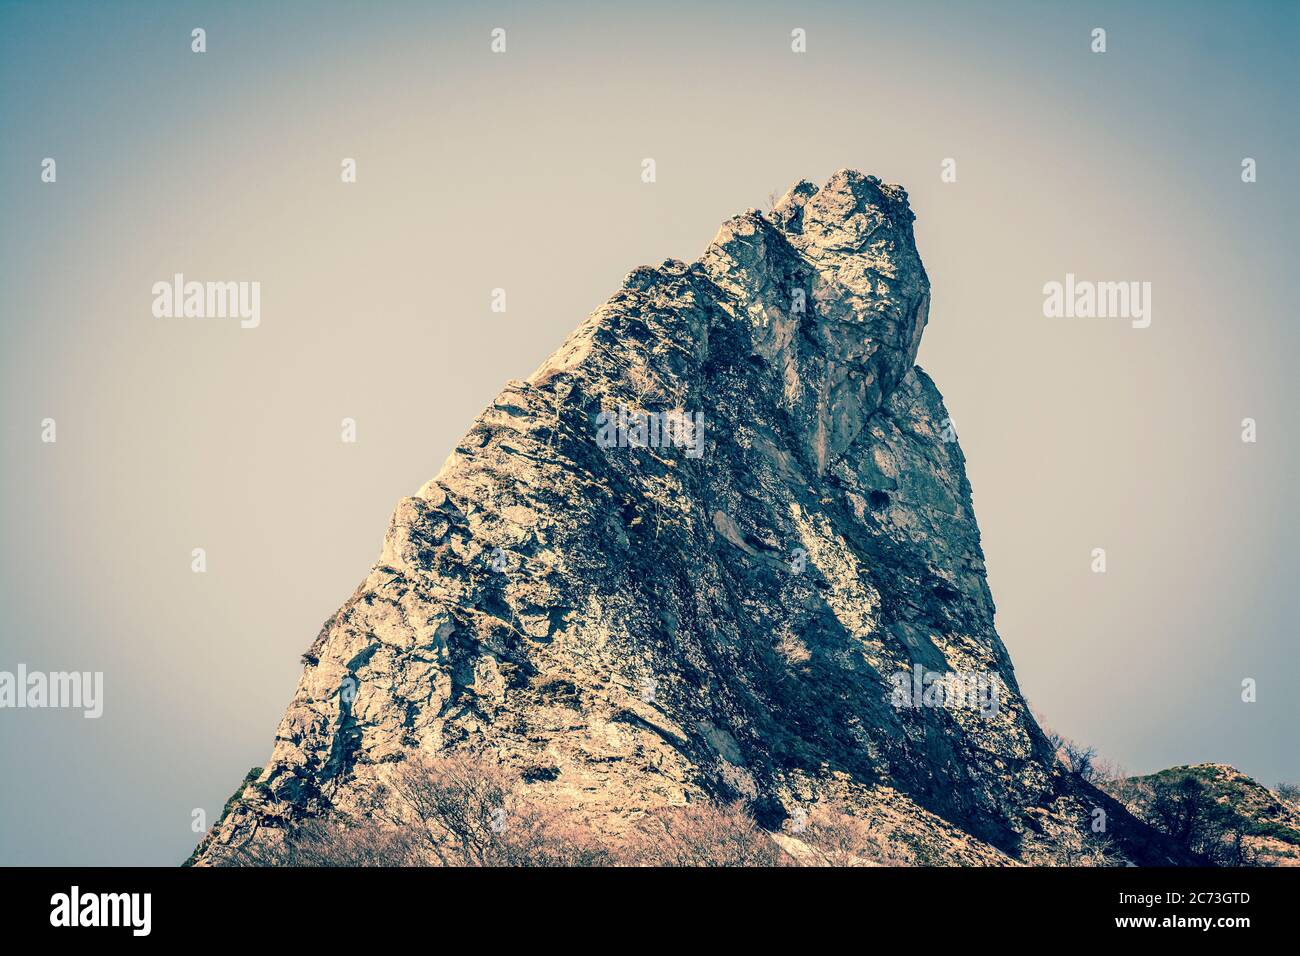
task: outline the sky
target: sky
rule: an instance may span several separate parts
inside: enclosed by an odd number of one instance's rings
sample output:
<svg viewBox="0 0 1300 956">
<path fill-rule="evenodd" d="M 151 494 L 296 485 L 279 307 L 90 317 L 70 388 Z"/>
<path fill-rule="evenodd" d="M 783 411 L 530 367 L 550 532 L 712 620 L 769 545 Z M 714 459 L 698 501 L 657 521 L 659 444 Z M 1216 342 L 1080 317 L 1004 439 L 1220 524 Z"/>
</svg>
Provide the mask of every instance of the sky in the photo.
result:
<svg viewBox="0 0 1300 956">
<path fill-rule="evenodd" d="M 592 3 L 106 3 L 0 2 L 0 472 L 0 669 L 103 671 L 105 712 L 0 709 L 0 864 L 174 864 L 182 861 L 249 768 L 263 764 L 312 638 L 376 560 L 391 508 L 435 474 L 458 438 L 508 379 L 526 377 L 637 265 L 699 257 L 725 218 L 848 166 L 906 187 L 933 296 L 919 361 L 942 390 L 966 458 L 1002 635 L 1024 692 L 1045 723 L 1133 774 L 1204 761 L 1230 763 L 1267 784 L 1300 779 L 1296 457 L 1298 327 L 1295 302 L 1300 4 L 1290 3 Z M 154 316 L 152 287 L 174 276 L 260 283 L 260 324 Z M 1151 283 L 1151 323 L 1045 316 L 1043 286 L 1066 278 Z M 356 420 L 357 442 L 340 441 L 341 419 Z M 495 288 L 507 289 L 507 312 L 490 310 Z M 193 29 L 206 30 L 206 53 L 191 51 Z M 356 160 L 356 183 L 341 182 L 344 159 Z M 1256 442 L 1242 442 L 1242 419 L 1255 419 Z M 655 159 L 656 181 L 641 181 L 643 159 Z"/>
</svg>

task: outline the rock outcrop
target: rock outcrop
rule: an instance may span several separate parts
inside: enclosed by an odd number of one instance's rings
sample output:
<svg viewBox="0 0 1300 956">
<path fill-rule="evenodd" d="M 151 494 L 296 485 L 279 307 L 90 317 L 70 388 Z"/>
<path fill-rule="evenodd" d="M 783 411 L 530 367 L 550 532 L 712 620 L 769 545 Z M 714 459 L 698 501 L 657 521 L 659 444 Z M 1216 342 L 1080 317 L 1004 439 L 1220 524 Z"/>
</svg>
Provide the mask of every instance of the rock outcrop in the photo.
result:
<svg viewBox="0 0 1300 956">
<path fill-rule="evenodd" d="M 767 829 L 824 800 L 886 825 L 921 863 L 1015 863 L 1052 838 L 1045 817 L 1083 828 L 1102 806 L 1116 851 L 1137 863 L 1176 862 L 1169 847 L 1112 801 L 1062 771 L 1019 692 L 1010 660 L 998 636 L 964 461 L 938 389 L 914 361 L 928 315 L 930 286 L 913 240 L 912 214 L 903 188 L 843 170 L 821 188 L 801 181 L 767 215 L 752 210 L 726 222 L 699 261 L 638 268 L 530 378 L 509 383 L 419 493 L 398 503 L 373 570 L 317 636 L 266 767 L 197 851 L 198 862 L 217 862 L 226 848 L 270 838 L 305 817 L 354 807 L 410 752 L 471 754 L 516 769 L 534 797 L 580 814 L 592 827 L 615 833 L 649 808 L 704 799 L 744 800 Z M 938 697 L 926 675 L 946 675 L 947 697 Z"/>
<path fill-rule="evenodd" d="M 1300 866 L 1300 803 L 1293 788 L 1287 793 L 1274 792 L 1230 765 L 1211 763 L 1171 768 L 1151 775 L 1112 780 L 1102 785 L 1139 818 L 1173 835 L 1199 853 L 1225 865 Z"/>
</svg>

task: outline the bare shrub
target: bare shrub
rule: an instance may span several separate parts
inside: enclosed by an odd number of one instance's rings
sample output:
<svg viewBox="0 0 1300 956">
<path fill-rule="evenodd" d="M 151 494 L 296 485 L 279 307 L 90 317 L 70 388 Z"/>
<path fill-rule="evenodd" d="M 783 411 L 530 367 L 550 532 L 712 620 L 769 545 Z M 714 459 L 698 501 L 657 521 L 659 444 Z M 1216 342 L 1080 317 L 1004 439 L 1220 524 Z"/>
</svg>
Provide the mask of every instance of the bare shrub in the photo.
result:
<svg viewBox="0 0 1300 956">
<path fill-rule="evenodd" d="M 226 862 L 249 866 L 307 867 L 389 867 L 411 865 L 417 861 L 418 854 L 410 833 L 400 828 L 386 827 L 371 820 L 353 821 L 337 815 L 332 817 L 304 821 L 276 838 L 246 844 L 234 851 Z"/>
<path fill-rule="evenodd" d="M 777 652 L 786 664 L 790 666 L 797 666 L 805 663 L 811 659 L 811 653 L 806 645 L 800 637 L 788 629 L 779 634 L 776 646 Z"/>
<path fill-rule="evenodd" d="M 1077 818 L 1068 812 L 1060 815 L 1044 815 L 1038 820 L 1042 839 L 1033 841 L 1026 846 L 1025 861 L 1033 865 L 1060 867 L 1099 867 L 1122 866 L 1128 862 L 1107 835 L 1093 832 L 1088 817 Z"/>
<path fill-rule="evenodd" d="M 1044 733 L 1052 749 L 1054 758 L 1070 772 L 1085 782 L 1098 782 L 1104 775 L 1099 767 L 1095 748 L 1085 747 L 1054 731 L 1045 724 L 1041 716 L 1036 714 L 1035 717 Z"/>
<path fill-rule="evenodd" d="M 619 854 L 622 861 L 630 865 L 672 867 L 768 867 L 788 864 L 790 860 L 770 836 L 759 827 L 740 802 L 722 806 L 700 803 L 651 811 L 640 823 Z"/>
<path fill-rule="evenodd" d="M 1096 776 L 1096 768 L 1094 764 L 1096 753 L 1095 748 L 1078 745 L 1071 741 L 1064 741 L 1063 746 L 1063 761 L 1071 772 L 1085 782 L 1092 782 Z"/>
<path fill-rule="evenodd" d="M 829 805 L 818 805 L 809 815 L 803 828 L 793 835 L 822 853 L 830 866 L 849 867 L 869 864 L 888 865 L 909 865 L 912 861 L 909 856 L 892 848 L 885 836 L 866 821 Z"/>
<path fill-rule="evenodd" d="M 534 804 L 521 795 L 521 779 L 498 765 L 460 757 L 409 760 L 393 776 L 389 791 L 396 799 L 397 812 L 395 822 L 414 831 L 413 842 L 422 847 L 429 863 L 457 866 L 587 866 L 608 863 L 611 855 L 589 832 L 573 824 L 560 812 Z"/>
<path fill-rule="evenodd" d="M 509 814 L 509 806 L 517 781 L 499 766 L 461 757 L 434 759 L 414 758 L 405 762 L 394 772 L 389 786 L 395 809 L 393 823 L 411 827 L 425 850 L 435 861 L 444 865 L 491 865 L 496 852 L 495 846 Z"/>
<path fill-rule="evenodd" d="M 267 831 L 257 840 L 227 854 L 223 862 L 245 865 L 300 866 L 669 866 L 775 866 L 792 862 L 773 838 L 760 828 L 740 802 L 721 806 L 702 803 L 653 811 L 644 817 L 628 838 L 616 845 L 607 844 L 568 815 L 527 799 L 518 776 L 491 762 L 454 756 L 441 758 L 414 757 L 393 769 L 386 784 L 371 791 L 371 804 L 351 814 L 337 813 L 299 823 L 287 831 Z M 867 834 L 838 837 L 843 845 L 869 846 Z M 839 832 L 829 818 L 817 824 L 827 835 Z"/>
<path fill-rule="evenodd" d="M 645 365 L 629 365 L 625 370 L 625 376 L 639 404 L 644 408 L 660 405 L 668 401 L 669 396 L 658 376 Z"/>
<path fill-rule="evenodd" d="M 611 853 L 587 831 L 571 823 L 562 813 L 530 803 L 521 795 L 519 778 L 495 764 L 459 757 L 436 759 L 412 758 L 395 770 L 388 786 L 375 789 L 366 815 L 336 813 L 302 822 L 281 833 L 269 833 L 226 854 L 223 861 L 239 865 L 284 866 L 589 866 L 612 863 Z"/>
</svg>

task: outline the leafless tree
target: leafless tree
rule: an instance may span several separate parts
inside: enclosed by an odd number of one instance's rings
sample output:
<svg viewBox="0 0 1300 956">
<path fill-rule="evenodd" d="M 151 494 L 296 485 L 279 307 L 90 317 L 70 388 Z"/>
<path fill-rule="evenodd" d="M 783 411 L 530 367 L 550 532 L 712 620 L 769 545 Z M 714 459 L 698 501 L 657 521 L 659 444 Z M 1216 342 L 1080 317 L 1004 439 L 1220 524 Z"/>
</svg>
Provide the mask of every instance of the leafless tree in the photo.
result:
<svg viewBox="0 0 1300 956">
<path fill-rule="evenodd" d="M 702 802 L 651 811 L 641 822 L 621 853 L 622 858 L 631 865 L 672 867 L 718 867 L 731 866 L 768 867 L 788 864 L 790 860 L 771 837 L 759 827 L 740 803 L 718 806 Z"/>
<path fill-rule="evenodd" d="M 1244 866 L 1253 864 L 1254 855 L 1249 845 L 1244 842 L 1245 835 L 1242 822 L 1230 808 L 1218 802 L 1203 783 L 1189 773 L 1172 780 L 1161 780 L 1153 785 L 1149 814 L 1150 822 L 1187 849 L 1217 864 L 1227 866 Z"/>
<path fill-rule="evenodd" d="M 802 829 L 793 831 L 791 835 L 820 851 L 831 866 L 859 866 L 870 863 L 882 865 L 910 865 L 913 861 L 911 857 L 891 846 L 885 835 L 861 818 L 847 813 L 835 806 L 822 803 L 810 812 Z"/>
<path fill-rule="evenodd" d="M 416 756 L 393 770 L 387 785 L 372 789 L 367 807 L 350 813 L 336 812 L 301 822 L 287 830 L 267 833 L 226 854 L 224 862 L 245 865 L 304 866 L 586 866 L 613 863 L 611 852 L 590 832 L 573 824 L 562 812 L 534 804 L 522 796 L 519 778 L 495 763 L 464 757 L 429 759 Z"/>
</svg>

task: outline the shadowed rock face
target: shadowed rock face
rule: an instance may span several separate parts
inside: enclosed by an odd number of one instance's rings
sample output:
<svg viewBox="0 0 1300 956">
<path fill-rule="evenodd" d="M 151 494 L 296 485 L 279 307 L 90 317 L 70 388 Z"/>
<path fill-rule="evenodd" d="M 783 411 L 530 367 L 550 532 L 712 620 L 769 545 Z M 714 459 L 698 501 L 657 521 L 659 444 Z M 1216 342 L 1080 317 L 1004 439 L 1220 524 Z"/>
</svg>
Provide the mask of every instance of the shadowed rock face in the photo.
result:
<svg viewBox="0 0 1300 956">
<path fill-rule="evenodd" d="M 905 190 L 844 170 L 820 189 L 801 181 L 765 216 L 752 211 L 726 222 L 699 261 L 638 268 L 527 381 L 512 381 L 473 425 L 434 479 L 398 504 L 373 571 L 319 634 L 265 770 L 200 849 L 199 860 L 332 808 L 353 809 L 409 751 L 473 753 L 518 768 L 535 797 L 578 811 L 595 827 L 616 832 L 646 808 L 704 798 L 747 800 L 765 827 L 820 800 L 834 799 L 906 836 L 934 862 L 1002 863 L 1022 855 L 1044 811 L 1083 815 L 1106 799 L 1062 774 L 1020 695 L 994 616 L 963 459 L 936 386 L 914 363 L 928 311 L 929 283 L 917 252 Z M 598 415 L 619 410 L 703 413 L 703 455 L 679 447 L 601 447 Z M 997 708 L 894 706 L 891 679 L 916 667 L 997 681 Z M 1137 862 L 1165 862 L 1139 825 L 1109 802 L 1117 837 Z"/>
</svg>

